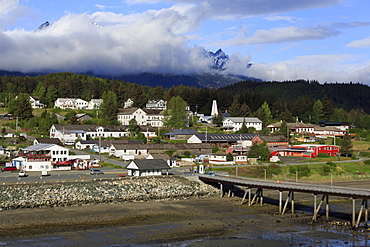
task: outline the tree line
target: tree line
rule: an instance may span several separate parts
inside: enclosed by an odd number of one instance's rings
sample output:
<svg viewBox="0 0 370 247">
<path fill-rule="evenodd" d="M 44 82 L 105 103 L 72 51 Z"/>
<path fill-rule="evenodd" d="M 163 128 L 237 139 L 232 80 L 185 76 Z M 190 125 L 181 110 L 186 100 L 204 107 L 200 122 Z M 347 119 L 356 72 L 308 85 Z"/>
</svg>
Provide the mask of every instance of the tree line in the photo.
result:
<svg viewBox="0 0 370 247">
<path fill-rule="evenodd" d="M 116 79 L 101 78 L 85 75 L 80 75 L 72 73 L 53 73 L 53 74 L 34 76 L 0 76 L 0 103 L 4 107 L 12 107 L 15 97 L 22 93 L 39 97 L 40 101 L 51 108 L 57 98 L 80 98 L 88 101 L 94 98 L 108 98 L 109 102 L 104 103 L 109 111 L 106 115 L 112 117 L 117 108 L 123 107 L 125 101 L 129 98 L 133 99 L 135 107 L 143 107 L 149 99 L 163 99 L 169 101 L 174 97 L 181 97 L 190 107 L 191 111 L 209 115 L 212 107 L 212 101 L 216 99 L 221 113 L 227 111 L 230 116 L 246 117 L 253 116 L 260 118 L 264 123 L 283 120 L 289 122 L 302 121 L 308 123 L 316 123 L 320 120 L 347 122 L 361 128 L 370 129 L 369 115 L 370 111 L 370 102 L 367 97 L 370 93 L 370 87 L 359 83 L 350 83 L 346 84 L 334 83 L 320 84 L 314 81 L 299 80 L 295 81 L 275 82 L 242 81 L 219 89 L 213 88 L 201 88 L 177 85 L 167 88 L 161 86 L 151 87 Z"/>
</svg>

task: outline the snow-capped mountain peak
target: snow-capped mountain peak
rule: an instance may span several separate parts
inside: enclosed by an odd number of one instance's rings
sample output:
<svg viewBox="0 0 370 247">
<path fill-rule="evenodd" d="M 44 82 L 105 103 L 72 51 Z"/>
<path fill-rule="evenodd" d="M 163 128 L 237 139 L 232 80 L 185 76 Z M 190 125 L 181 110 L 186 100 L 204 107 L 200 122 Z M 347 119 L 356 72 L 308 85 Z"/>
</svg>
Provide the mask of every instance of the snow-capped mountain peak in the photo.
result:
<svg viewBox="0 0 370 247">
<path fill-rule="evenodd" d="M 227 68 L 225 66 L 229 60 L 229 56 L 225 54 L 223 50 L 221 49 L 219 49 L 215 52 L 214 52 L 210 50 L 204 50 L 206 56 L 212 59 L 212 68 L 224 70 Z"/>
<path fill-rule="evenodd" d="M 45 29 L 49 27 L 50 26 L 52 25 L 47 21 L 46 22 L 40 25 L 35 31 L 40 31 Z"/>
</svg>

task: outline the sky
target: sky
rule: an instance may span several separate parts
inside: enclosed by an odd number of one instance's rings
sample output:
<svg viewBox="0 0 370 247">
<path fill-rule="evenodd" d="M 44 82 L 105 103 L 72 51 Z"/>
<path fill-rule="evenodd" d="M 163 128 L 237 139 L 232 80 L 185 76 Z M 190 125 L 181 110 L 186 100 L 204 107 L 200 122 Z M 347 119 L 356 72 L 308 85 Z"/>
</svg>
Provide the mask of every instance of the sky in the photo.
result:
<svg viewBox="0 0 370 247">
<path fill-rule="evenodd" d="M 370 19 L 368 12 L 370 0 L 312 0 L 308 1 L 286 0 L 210 0 L 202 2 L 193 0 L 69 0 L 58 1 L 50 0 L 0 0 L 0 70 L 41 73 L 54 72 L 95 73 L 105 75 L 118 75 L 144 72 L 182 74 L 215 73 L 243 75 L 262 79 L 279 81 L 303 79 L 324 82 L 359 82 L 370 86 Z M 215 51 L 221 48 L 230 58 L 225 71 L 216 71 L 210 67 L 210 60 L 204 54 L 204 49 Z M 47 21 L 51 24 L 48 28 L 37 30 L 40 25 Z M 247 67 L 250 62 L 253 66 Z"/>
</svg>

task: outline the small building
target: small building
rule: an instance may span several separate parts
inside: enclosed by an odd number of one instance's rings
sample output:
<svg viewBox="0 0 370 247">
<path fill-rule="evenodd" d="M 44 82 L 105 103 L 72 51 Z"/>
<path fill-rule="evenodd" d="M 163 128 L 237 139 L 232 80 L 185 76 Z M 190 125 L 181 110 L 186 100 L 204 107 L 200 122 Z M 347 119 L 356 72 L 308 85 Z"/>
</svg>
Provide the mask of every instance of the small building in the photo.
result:
<svg viewBox="0 0 370 247">
<path fill-rule="evenodd" d="M 80 114 L 76 114 L 74 117 L 77 122 L 81 122 L 92 119 L 93 117 L 90 115 L 86 113 L 82 113 Z"/>
<path fill-rule="evenodd" d="M 177 167 L 180 165 L 177 165 L 176 160 L 175 158 L 171 159 L 166 153 L 161 153 L 163 152 L 159 153 L 151 152 L 146 159 L 161 159 L 165 160 L 170 167 Z"/>
<path fill-rule="evenodd" d="M 134 160 L 130 161 L 126 168 L 128 171 L 128 176 L 155 176 L 162 175 L 163 170 L 164 171 L 168 172 L 171 168 L 164 159 L 142 159 L 140 160 Z"/>
<path fill-rule="evenodd" d="M 165 137 L 167 137 L 171 140 L 187 140 L 193 135 L 198 133 L 196 130 L 192 129 L 173 129 L 172 131 L 164 134 Z"/>
<path fill-rule="evenodd" d="M 148 109 L 154 109 L 163 110 L 167 109 L 167 101 L 165 101 L 161 99 L 160 100 L 156 99 L 158 100 L 148 100 L 148 103 L 147 103 L 145 108 Z"/>
<path fill-rule="evenodd" d="M 56 138 L 36 138 L 35 137 L 33 145 L 34 143 L 34 145 L 39 144 L 55 144 L 60 146 L 64 146 L 62 142 L 58 139 Z"/>
<path fill-rule="evenodd" d="M 46 106 L 42 103 L 41 103 L 39 98 L 35 96 L 30 96 L 30 101 L 31 107 L 35 109 L 38 108 L 43 108 Z"/>
<path fill-rule="evenodd" d="M 258 135 L 259 137 L 262 141 L 266 141 L 266 145 L 269 147 L 278 147 L 282 146 L 286 147 L 289 146 L 289 141 L 288 143 L 287 137 L 286 137 L 282 135 Z"/>
</svg>

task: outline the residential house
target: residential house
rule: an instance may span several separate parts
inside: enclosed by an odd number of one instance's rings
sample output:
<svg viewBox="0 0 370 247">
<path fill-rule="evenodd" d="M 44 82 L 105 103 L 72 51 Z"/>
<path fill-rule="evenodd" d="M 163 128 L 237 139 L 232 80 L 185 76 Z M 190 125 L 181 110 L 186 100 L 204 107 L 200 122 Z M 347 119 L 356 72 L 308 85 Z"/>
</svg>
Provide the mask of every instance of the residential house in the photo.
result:
<svg viewBox="0 0 370 247">
<path fill-rule="evenodd" d="M 66 109 L 86 109 L 88 106 L 88 102 L 84 100 L 77 98 L 59 98 L 55 101 L 54 106 L 55 108 Z"/>
<path fill-rule="evenodd" d="M 123 125 L 129 125 L 130 120 L 132 119 L 136 119 L 138 125 L 141 126 L 145 126 L 149 125 L 153 127 L 162 127 L 163 125 L 164 117 L 163 110 L 150 109 L 132 108 L 122 108 L 124 109 L 119 109 L 118 114 L 118 121 Z"/>
<path fill-rule="evenodd" d="M 126 168 L 128 171 L 128 176 L 151 176 L 162 175 L 162 172 L 165 171 L 168 173 L 168 170 L 171 169 L 170 167 L 165 160 L 161 159 L 144 159 L 140 160 L 134 160 L 130 161 Z"/>
<path fill-rule="evenodd" d="M 13 120 L 13 115 L 8 113 L 4 114 L 0 114 L 0 119 L 9 120 Z"/>
<path fill-rule="evenodd" d="M 127 127 L 128 126 L 105 125 L 64 125 L 54 124 L 50 130 L 50 138 L 57 138 L 63 142 L 61 143 L 75 143 L 76 139 L 83 140 L 87 140 L 88 138 L 95 139 L 112 137 L 117 138 L 128 136 Z"/>
<path fill-rule="evenodd" d="M 334 137 L 342 137 L 345 135 L 346 131 L 345 129 L 333 126 L 327 126 L 323 127 L 319 126 L 316 126 L 314 130 L 314 134 L 319 138 Z"/>
<path fill-rule="evenodd" d="M 91 99 L 88 104 L 87 109 L 100 109 L 100 107 L 103 101 L 102 99 Z"/>
<path fill-rule="evenodd" d="M 0 146 L 0 155 L 6 155 L 6 148 L 5 148 L 2 146 Z"/>
<path fill-rule="evenodd" d="M 131 108 L 133 106 L 134 102 L 131 98 L 128 98 L 124 103 L 124 108 Z"/>
<path fill-rule="evenodd" d="M 165 137 L 167 137 L 171 140 L 187 140 L 193 135 L 198 133 L 196 130 L 192 129 L 173 129 L 172 131 L 164 134 Z"/>
<path fill-rule="evenodd" d="M 211 144 L 203 143 L 195 143 L 191 144 L 187 143 L 166 143 L 162 144 L 112 144 L 110 149 L 109 154 L 122 159 L 123 160 L 129 160 L 134 158 L 137 159 L 143 159 L 147 157 L 151 153 L 155 152 L 155 153 L 168 151 L 180 153 L 181 154 L 186 151 L 190 152 L 193 155 L 206 154 L 211 152 L 212 148 Z"/>
<path fill-rule="evenodd" d="M 297 122 L 295 123 L 286 123 L 289 129 L 289 133 L 292 134 L 297 134 L 302 135 L 312 133 L 314 133 L 315 126 L 311 124 L 307 124 L 302 122 Z M 272 133 L 273 133 L 280 130 L 281 124 L 283 123 L 282 121 L 267 125 L 266 127 L 271 130 L 269 131 Z"/>
<path fill-rule="evenodd" d="M 233 160 L 231 161 L 227 161 L 227 154 L 226 154 L 213 153 L 208 155 L 209 161 L 210 164 L 225 165 L 230 165 L 239 164 L 248 163 L 248 159 L 246 155 L 238 154 L 233 154 Z"/>
<path fill-rule="evenodd" d="M 212 123 L 212 116 L 201 116 L 198 121 L 198 122 L 203 123 Z"/>
<path fill-rule="evenodd" d="M 55 144 L 60 146 L 64 146 L 64 145 L 59 139 L 55 138 L 35 138 L 33 143 L 34 145 L 39 144 Z"/>
<path fill-rule="evenodd" d="M 166 153 L 161 152 L 157 153 L 152 151 L 148 156 L 146 159 L 154 159 L 158 160 L 161 159 L 166 161 L 168 165 L 172 168 L 173 167 L 178 167 L 175 157 L 171 159 Z"/>
<path fill-rule="evenodd" d="M 258 142 L 258 143 L 262 142 L 262 141 L 257 134 L 193 134 L 187 141 L 187 143 L 209 143 L 216 144 L 219 146 L 225 146 L 226 144 L 226 147 L 232 145 L 240 145 L 245 147 L 252 146 L 254 142 Z"/>
<path fill-rule="evenodd" d="M 42 103 L 41 103 L 39 98 L 35 96 L 30 96 L 30 103 L 32 108 L 43 108 L 46 106 Z"/>
<path fill-rule="evenodd" d="M 227 131 L 232 131 L 234 132 L 240 130 L 243 125 L 244 122 L 247 128 L 252 127 L 256 129 L 257 131 L 262 130 L 262 121 L 257 118 L 253 117 L 228 117 L 223 120 L 223 124 L 222 129 Z"/>
<path fill-rule="evenodd" d="M 14 134 L 13 130 L 9 129 L 5 129 L 6 133 L 5 131 L 5 135 L 2 136 L 5 138 L 13 138 L 17 137 L 15 133 Z"/>
<path fill-rule="evenodd" d="M 102 141 L 96 140 L 89 140 L 85 141 L 81 140 L 82 141 L 78 141 L 75 145 L 75 148 L 81 150 L 87 149 L 89 150 L 93 150 L 97 152 L 99 152 L 99 146 L 106 147 L 104 146 L 109 146 L 109 147 L 113 144 L 143 144 L 143 141 L 141 140 L 100 140 Z"/>
<path fill-rule="evenodd" d="M 167 101 L 165 101 L 161 99 L 160 100 L 156 99 L 158 100 L 148 100 L 148 102 L 145 107 L 146 109 L 150 109 L 163 110 L 167 109 Z"/>
<path fill-rule="evenodd" d="M 80 114 L 76 114 L 74 117 L 77 122 L 81 122 L 92 119 L 93 117 L 90 115 L 86 113 L 82 113 Z"/>
<path fill-rule="evenodd" d="M 339 122 L 331 121 L 321 120 L 323 121 L 318 121 L 318 124 L 322 127 L 336 127 L 344 131 L 345 131 L 352 128 L 353 126 L 354 128 L 354 126 L 345 122 Z"/>
</svg>

